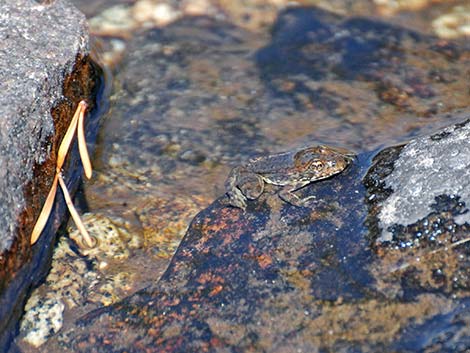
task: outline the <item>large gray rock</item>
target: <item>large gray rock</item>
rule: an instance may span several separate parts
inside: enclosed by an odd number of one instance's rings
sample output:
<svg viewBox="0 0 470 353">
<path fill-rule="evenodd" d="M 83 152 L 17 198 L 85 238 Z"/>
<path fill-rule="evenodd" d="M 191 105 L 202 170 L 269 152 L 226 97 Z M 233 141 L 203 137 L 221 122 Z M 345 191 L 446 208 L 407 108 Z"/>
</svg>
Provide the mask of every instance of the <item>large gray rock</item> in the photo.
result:
<svg viewBox="0 0 470 353">
<path fill-rule="evenodd" d="M 59 0 L 41 3 L 31 0 L 0 1 L 0 191 L 0 315 L 0 353 L 8 350 L 29 289 L 43 278 L 48 269 L 56 232 L 63 220 L 66 211 L 64 199 L 58 196 L 47 224 L 35 247 L 30 245 L 31 231 L 41 210 L 54 178 L 58 147 L 68 126 L 79 101 L 86 98 L 91 112 L 96 112 L 96 98 L 101 86 L 100 69 L 90 60 L 88 30 L 85 17 L 67 1 Z M 75 191 L 81 176 L 81 170 L 76 147 L 70 150 L 63 172 L 64 178 L 71 193 Z M 92 119 L 93 114 L 87 115 L 86 124 L 88 143 L 92 142 L 95 135 L 97 119 Z"/>
<path fill-rule="evenodd" d="M 62 87 L 65 74 L 71 73 L 78 53 L 85 54 L 88 50 L 88 37 L 85 17 L 76 9 L 65 1 L 54 1 L 49 4 L 40 4 L 33 0 L 19 0 L 14 2 L 8 1 L 0 2 L 0 155 L 0 229 L 0 254 L 9 250 L 17 234 L 18 219 L 25 206 L 25 201 L 23 189 L 33 176 L 33 168 L 35 164 L 42 164 L 50 153 L 47 141 L 54 132 L 54 126 L 51 110 L 63 97 Z"/>
<path fill-rule="evenodd" d="M 427 217 L 430 213 L 434 212 L 434 206 L 437 198 L 446 195 L 454 199 L 459 196 L 459 202 L 470 205 L 470 124 L 467 122 L 450 127 L 434 135 L 419 138 L 406 145 L 400 153 L 399 157 L 394 163 L 394 171 L 384 179 L 386 188 L 391 188 L 394 192 L 382 203 L 380 213 L 378 214 L 379 224 L 382 230 L 381 241 L 392 241 L 392 230 L 398 225 L 407 226 Z M 457 225 L 470 224 L 470 211 L 454 216 L 454 220 Z"/>
</svg>

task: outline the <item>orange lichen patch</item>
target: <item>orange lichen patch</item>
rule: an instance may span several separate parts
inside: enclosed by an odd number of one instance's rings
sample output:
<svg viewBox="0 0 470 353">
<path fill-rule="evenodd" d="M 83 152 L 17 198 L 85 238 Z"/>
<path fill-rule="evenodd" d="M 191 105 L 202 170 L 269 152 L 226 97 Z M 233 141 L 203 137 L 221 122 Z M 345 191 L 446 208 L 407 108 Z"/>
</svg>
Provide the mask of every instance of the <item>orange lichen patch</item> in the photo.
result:
<svg viewBox="0 0 470 353">
<path fill-rule="evenodd" d="M 253 245 L 249 243 L 248 247 L 249 251 L 248 252 L 244 257 L 246 259 L 248 258 L 256 261 L 258 264 L 263 270 L 272 265 L 273 261 L 272 256 L 268 255 L 269 254 L 262 253 L 260 254 L 258 249 Z"/>
<path fill-rule="evenodd" d="M 224 343 L 225 344 L 223 341 L 216 337 L 212 337 L 214 338 L 211 338 L 208 344 L 209 347 L 218 348 L 224 347 Z"/>
<path fill-rule="evenodd" d="M 207 287 L 212 288 L 208 294 L 211 298 L 212 297 L 218 294 L 223 290 L 225 281 L 223 277 L 216 274 L 210 273 L 206 273 L 201 275 L 198 279 L 198 283 L 201 283 L 202 287 L 199 289 L 204 289 L 204 287 Z"/>
<path fill-rule="evenodd" d="M 266 254 L 262 254 L 256 257 L 259 265 L 262 269 L 265 269 L 271 265 L 272 265 L 273 262 L 272 257 Z"/>
<path fill-rule="evenodd" d="M 234 208 L 227 208 L 218 209 L 219 213 L 215 216 L 211 214 L 203 219 L 197 226 L 198 231 L 202 234 L 201 238 L 196 242 L 194 246 L 196 250 L 203 252 L 207 251 L 207 241 L 218 237 L 219 233 L 222 241 L 221 247 L 225 247 L 232 243 L 240 238 L 244 231 L 244 221 L 238 218 L 236 214 L 240 212 Z"/>
<path fill-rule="evenodd" d="M 229 212 L 228 211 L 227 213 L 225 209 L 222 209 L 218 218 L 217 219 L 211 218 L 213 217 L 206 218 L 201 229 L 202 230 L 204 234 L 210 235 L 216 233 L 220 233 L 221 231 L 225 231 L 231 222 L 229 224 L 229 220 L 233 217 L 233 213 Z"/>
<path fill-rule="evenodd" d="M 228 232 L 226 228 L 225 232 L 225 237 L 224 235 L 222 246 L 226 247 L 227 246 L 235 241 L 237 241 L 240 237 L 243 232 L 243 229 L 233 229 L 233 231 L 232 232 Z"/>
<path fill-rule="evenodd" d="M 170 298 L 165 296 L 165 297 L 162 298 L 162 302 L 165 302 L 165 304 L 167 307 L 171 307 L 179 305 L 181 301 L 179 298 L 175 297 L 170 297 Z M 171 312 L 170 315 L 178 315 L 177 313 Z"/>
<path fill-rule="evenodd" d="M 208 295 L 211 297 L 212 297 L 218 294 L 222 291 L 224 287 L 223 286 L 219 284 L 220 285 L 217 285 L 210 291 Z"/>
<path fill-rule="evenodd" d="M 200 275 L 197 281 L 202 284 L 210 283 L 214 281 L 214 278 L 213 274 L 209 272 L 210 273 L 204 273 Z"/>
</svg>

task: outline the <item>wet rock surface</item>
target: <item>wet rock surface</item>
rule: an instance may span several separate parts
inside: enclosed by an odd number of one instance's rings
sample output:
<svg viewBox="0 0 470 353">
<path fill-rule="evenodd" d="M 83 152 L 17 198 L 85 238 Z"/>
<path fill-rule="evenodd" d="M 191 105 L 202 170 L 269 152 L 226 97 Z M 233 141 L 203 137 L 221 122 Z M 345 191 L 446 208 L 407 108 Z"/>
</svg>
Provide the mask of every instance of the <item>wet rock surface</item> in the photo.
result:
<svg viewBox="0 0 470 353">
<path fill-rule="evenodd" d="M 468 262 L 466 258 L 469 222 L 436 235 L 434 241 L 424 228 L 418 253 L 407 253 L 396 242 L 371 246 L 369 237 L 372 233 L 363 226 L 376 204 L 383 205 L 394 195 L 387 192 L 385 200 L 375 187 L 392 176 L 401 174 L 400 166 L 405 161 L 419 165 L 422 155 L 406 153 L 413 148 L 431 153 L 436 149 L 426 147 L 425 141 L 444 137 L 448 148 L 438 156 L 468 148 L 468 121 L 432 135 L 415 140 L 391 153 L 381 152 L 374 159 L 374 167 L 367 169 L 373 153 L 359 154 L 353 164 L 342 173 L 324 181 L 306 186 L 300 193 L 316 197 L 303 207 L 292 206 L 278 198 L 279 188 L 270 185 L 258 200 L 249 202 L 246 212 L 228 205 L 228 198 L 222 197 L 195 218 L 165 274 L 157 283 L 110 307 L 94 311 L 80 319 L 73 330 L 63 333 L 59 339 L 60 345 L 77 352 L 104 352 L 131 351 L 135 347 L 158 352 L 242 351 L 285 351 L 310 352 L 324 349 L 338 351 L 345 349 L 364 351 L 459 351 L 470 339 L 464 328 L 469 318 L 468 301 Z M 459 179 L 462 169 L 442 159 L 435 164 L 450 179 Z M 431 211 L 425 220 L 430 224 L 439 218 L 453 215 L 445 206 Z M 451 200 L 446 200 L 450 208 L 460 201 L 459 187 L 455 186 Z M 405 181 L 427 170 L 424 164 L 422 169 L 410 171 Z M 410 207 L 422 208 L 421 199 L 409 199 Z M 458 215 L 469 213 L 461 201 Z M 417 254 L 423 259 L 415 262 Z"/>
<path fill-rule="evenodd" d="M 383 145 L 392 145 L 466 119 L 468 108 L 468 83 L 465 78 L 470 53 L 460 45 L 372 20 L 343 17 L 307 7 L 281 13 L 270 39 L 209 18 L 187 18 L 162 29 L 141 32 L 129 42 L 128 53 L 117 76 L 113 116 L 104 123 L 102 136 L 97 179 L 86 187 L 90 209 L 107 214 L 118 213 L 127 218 L 136 236 L 142 238 L 142 248 L 133 251 L 145 272 L 152 285 L 108 307 L 89 312 L 47 343 L 48 351 L 105 352 L 131 351 L 180 352 L 222 351 L 395 351 L 438 350 L 458 351 L 468 340 L 463 327 L 468 320 L 466 288 L 452 287 L 451 270 L 466 280 L 464 259 L 445 249 L 425 256 L 450 260 L 448 268 L 431 265 L 424 270 L 415 268 L 415 254 L 406 254 L 395 242 L 375 242 L 382 230 L 378 214 L 391 191 L 384 186 L 406 146 L 383 150 Z M 211 198 L 224 194 L 223 181 L 231 168 L 253 156 L 309 145 L 313 142 L 352 148 L 358 156 L 346 170 L 324 181 L 312 183 L 297 191 L 299 197 L 315 196 L 300 208 L 280 200 L 278 187 L 269 184 L 258 200 L 249 200 L 246 211 L 231 207 L 222 196 L 194 219 L 163 277 L 156 262 L 169 258 L 195 211 L 209 204 Z M 462 199 L 434 200 L 425 210 L 465 214 Z M 422 246 L 417 254 L 436 250 Z M 128 285 L 137 289 L 139 284 L 130 279 Z M 451 151 L 450 145 L 436 153 Z"/>
<path fill-rule="evenodd" d="M 88 28 L 84 17 L 76 8 L 63 1 L 42 2 L 22 0 L 14 3 L 4 2 L 0 4 L 0 83 L 0 123 L 1 127 L 0 138 L 0 187 L 2 191 L 0 198 L 0 228 L 2 232 L 0 238 L 0 352 L 7 350 L 21 313 L 28 290 L 42 279 L 49 263 L 56 232 L 65 215 L 65 202 L 58 202 L 54 208 L 49 222 L 36 246 L 30 246 L 31 232 L 50 188 L 55 171 L 57 148 L 69 124 L 79 99 L 89 99 L 90 110 L 95 110 L 96 105 L 94 100 L 99 90 L 99 70 L 88 57 Z M 75 152 L 64 168 L 64 177 L 71 192 L 75 192 L 81 173 L 81 167 Z M 86 133 L 92 142 L 96 133 Z M 96 123 L 87 123 L 87 128 L 96 127 Z"/>
<path fill-rule="evenodd" d="M 468 84 L 450 72 L 462 74 L 461 68 L 455 71 L 447 65 L 453 62 L 468 63 L 468 51 L 454 43 L 442 41 L 378 21 L 360 18 L 345 18 L 321 10 L 309 11 L 304 8 L 294 8 L 285 12 L 273 27 L 273 38 L 272 43 L 256 53 L 256 60 L 259 67 L 261 78 L 273 97 L 283 97 L 284 114 L 274 115 L 274 108 L 267 117 L 274 125 L 299 112 L 314 110 L 317 119 L 338 133 L 347 128 L 351 139 L 362 148 L 371 149 L 394 136 L 398 140 L 414 136 L 413 125 L 425 119 L 432 125 L 435 116 L 457 108 L 468 107 L 466 88 Z M 305 137 L 313 138 L 315 132 Z"/>
</svg>

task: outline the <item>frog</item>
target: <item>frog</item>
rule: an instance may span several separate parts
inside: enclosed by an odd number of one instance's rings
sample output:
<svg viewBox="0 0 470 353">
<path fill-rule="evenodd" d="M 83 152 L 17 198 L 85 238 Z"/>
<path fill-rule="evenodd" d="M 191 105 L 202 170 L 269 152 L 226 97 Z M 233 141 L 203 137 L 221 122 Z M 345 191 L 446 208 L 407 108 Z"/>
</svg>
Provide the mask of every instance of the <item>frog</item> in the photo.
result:
<svg viewBox="0 0 470 353">
<path fill-rule="evenodd" d="M 281 200 L 295 206 L 302 206 L 315 196 L 301 198 L 294 193 L 313 182 L 329 178 L 344 171 L 350 165 L 354 158 L 354 154 L 350 151 L 343 148 L 320 145 L 316 145 L 308 147 L 249 159 L 245 164 L 233 168 L 225 182 L 225 189 L 229 205 L 246 211 L 247 200 L 257 200 L 263 192 L 266 184 L 270 184 L 282 187 L 278 194 Z"/>
</svg>

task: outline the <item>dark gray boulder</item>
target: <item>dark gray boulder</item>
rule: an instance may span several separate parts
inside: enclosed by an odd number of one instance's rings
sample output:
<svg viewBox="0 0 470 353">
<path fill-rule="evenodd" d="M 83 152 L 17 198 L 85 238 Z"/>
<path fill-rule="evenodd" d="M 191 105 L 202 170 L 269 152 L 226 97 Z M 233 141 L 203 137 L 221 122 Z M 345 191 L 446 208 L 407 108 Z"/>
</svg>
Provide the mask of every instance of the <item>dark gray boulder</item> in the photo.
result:
<svg viewBox="0 0 470 353">
<path fill-rule="evenodd" d="M 62 86 L 65 74 L 71 73 L 77 54 L 84 54 L 88 52 L 88 35 L 85 16 L 65 1 L 55 1 L 50 4 L 44 5 L 32 0 L 19 0 L 14 3 L 4 2 L 0 4 L 0 49 L 0 89 L 2 93 L 0 97 L 0 166 L 0 187 L 3 192 L 0 196 L 0 228 L 2 232 L 0 239 L 0 254 L 10 249 L 18 230 L 17 220 L 27 204 L 22 189 L 33 177 L 33 168 L 35 164 L 43 164 L 51 152 L 47 142 L 55 130 L 51 110 L 63 97 Z"/>
<path fill-rule="evenodd" d="M 0 2 L 0 187 L 0 301 L 0 351 L 7 350 L 28 289 L 40 280 L 46 271 L 55 234 L 65 214 L 62 198 L 58 198 L 48 223 L 39 242 L 31 247 L 30 240 L 31 232 L 51 186 L 55 171 L 57 149 L 79 101 L 87 98 L 91 112 L 96 109 L 95 98 L 100 88 L 100 70 L 89 58 L 89 44 L 88 29 L 84 15 L 67 2 L 61 0 L 42 2 L 31 0 L 20 0 L 13 2 L 7 1 Z M 81 172 L 81 167 L 72 150 L 64 170 L 65 179 L 72 193 L 77 187 Z"/>
</svg>

